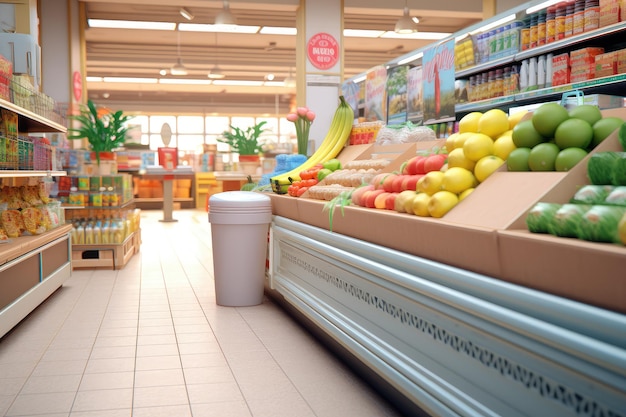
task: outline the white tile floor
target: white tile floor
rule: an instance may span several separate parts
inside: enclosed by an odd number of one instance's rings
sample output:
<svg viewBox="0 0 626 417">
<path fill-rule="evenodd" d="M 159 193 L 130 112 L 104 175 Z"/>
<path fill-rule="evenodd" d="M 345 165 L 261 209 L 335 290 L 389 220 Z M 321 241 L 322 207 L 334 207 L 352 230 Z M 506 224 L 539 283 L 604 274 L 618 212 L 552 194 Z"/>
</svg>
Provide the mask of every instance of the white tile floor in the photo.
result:
<svg viewBox="0 0 626 417">
<path fill-rule="evenodd" d="M 161 211 L 143 211 L 142 216 L 142 250 L 121 270 L 75 271 L 65 285 L 0 341 L 0 416 L 84 417 L 188 417 L 310 417 L 391 417 L 400 416 L 386 402 L 269 299 L 254 307 L 220 307 L 215 304 L 211 249 L 210 228 L 206 213 L 193 210 L 175 211 L 176 224 L 159 222 Z M 245 252 L 237 255 L 244 261 Z"/>
</svg>

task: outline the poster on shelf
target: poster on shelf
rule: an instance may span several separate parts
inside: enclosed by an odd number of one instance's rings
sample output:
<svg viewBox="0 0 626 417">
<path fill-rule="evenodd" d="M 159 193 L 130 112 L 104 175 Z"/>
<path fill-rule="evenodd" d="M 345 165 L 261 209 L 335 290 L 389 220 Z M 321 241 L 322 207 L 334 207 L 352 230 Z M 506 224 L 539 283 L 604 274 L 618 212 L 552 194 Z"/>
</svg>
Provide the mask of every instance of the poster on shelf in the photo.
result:
<svg viewBox="0 0 626 417">
<path fill-rule="evenodd" d="M 358 115 L 359 98 L 360 94 L 359 89 L 360 91 L 360 86 L 356 83 L 352 81 L 348 81 L 343 83 L 341 87 L 342 91 L 342 95 L 343 95 L 346 101 L 351 107 L 355 115 Z"/>
<path fill-rule="evenodd" d="M 455 79 L 454 56 L 454 39 L 447 41 L 432 47 L 424 51 L 423 60 L 423 71 L 424 123 L 429 124 L 448 121 L 455 120 Z"/>
<path fill-rule="evenodd" d="M 422 66 L 409 68 L 407 76 L 408 109 L 408 120 L 415 124 L 421 124 L 424 118 L 423 101 L 423 75 Z"/>
<path fill-rule="evenodd" d="M 399 66 L 393 68 L 388 71 L 386 86 L 387 104 L 387 124 L 390 125 L 400 124 L 407 121 L 407 109 L 408 97 L 407 99 L 408 70 L 408 66 Z"/>
<path fill-rule="evenodd" d="M 385 67 L 381 65 L 370 69 L 367 73 L 365 87 L 365 107 L 364 116 L 366 121 L 386 121 L 386 88 L 387 71 Z"/>
</svg>

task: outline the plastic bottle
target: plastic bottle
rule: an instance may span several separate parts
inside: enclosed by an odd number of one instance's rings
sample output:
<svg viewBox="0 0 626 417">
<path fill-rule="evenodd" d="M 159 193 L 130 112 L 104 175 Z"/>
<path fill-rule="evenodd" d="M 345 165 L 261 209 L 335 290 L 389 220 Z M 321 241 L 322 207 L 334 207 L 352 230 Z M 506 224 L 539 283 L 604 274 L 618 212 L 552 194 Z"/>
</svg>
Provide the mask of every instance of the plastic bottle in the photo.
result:
<svg viewBox="0 0 626 417">
<path fill-rule="evenodd" d="M 495 70 L 495 74 L 493 90 L 493 97 L 501 97 L 504 95 L 504 91 L 503 70 L 502 68 Z"/>
<path fill-rule="evenodd" d="M 94 241 L 93 228 L 91 224 L 92 223 L 87 223 L 84 230 L 85 230 L 85 244 L 89 245 L 90 244 L 94 244 Z"/>
<path fill-rule="evenodd" d="M 529 90 L 533 90 L 537 89 L 538 84 L 537 77 L 537 57 L 532 57 L 529 59 L 528 68 L 528 88 Z"/>
<path fill-rule="evenodd" d="M 529 61 L 530 60 L 526 59 L 522 61 L 519 73 L 519 90 L 522 92 L 528 91 L 529 87 Z"/>
<path fill-rule="evenodd" d="M 546 83 L 546 56 L 544 55 L 540 55 L 537 59 L 537 88 L 544 88 Z"/>
<path fill-rule="evenodd" d="M 94 244 L 98 244 L 102 243 L 101 224 L 100 220 L 97 220 L 94 225 L 93 228 L 93 238 Z"/>
<path fill-rule="evenodd" d="M 546 61 L 545 74 L 546 72 L 545 87 L 548 87 L 547 88 L 552 86 L 552 69 L 553 53 L 549 53 L 546 57 Z"/>
<path fill-rule="evenodd" d="M 517 65 L 512 65 L 514 66 L 511 66 L 510 76 L 509 87 L 509 94 L 517 94 L 520 90 L 520 77 L 519 70 Z"/>
<path fill-rule="evenodd" d="M 504 96 L 508 96 L 512 94 L 510 87 L 511 71 L 511 67 L 505 67 L 503 70 L 502 94 Z"/>
</svg>

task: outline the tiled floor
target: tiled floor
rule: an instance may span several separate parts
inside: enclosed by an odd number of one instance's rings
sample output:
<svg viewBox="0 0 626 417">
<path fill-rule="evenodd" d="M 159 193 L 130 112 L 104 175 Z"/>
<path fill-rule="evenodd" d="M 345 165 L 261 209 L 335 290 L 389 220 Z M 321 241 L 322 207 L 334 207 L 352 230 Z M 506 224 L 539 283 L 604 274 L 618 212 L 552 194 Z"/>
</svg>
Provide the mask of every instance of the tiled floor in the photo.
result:
<svg viewBox="0 0 626 417">
<path fill-rule="evenodd" d="M 85 417 L 188 417 L 310 417 L 392 417 L 400 415 L 268 298 L 260 306 L 236 308 L 216 306 L 213 288 L 210 229 L 206 213 L 192 210 L 175 211 L 176 224 L 159 222 L 161 211 L 144 211 L 142 215 L 142 250 L 121 270 L 75 271 L 65 285 L 0 341 L 0 416 Z M 245 252 L 233 256 L 245 260 Z"/>
</svg>

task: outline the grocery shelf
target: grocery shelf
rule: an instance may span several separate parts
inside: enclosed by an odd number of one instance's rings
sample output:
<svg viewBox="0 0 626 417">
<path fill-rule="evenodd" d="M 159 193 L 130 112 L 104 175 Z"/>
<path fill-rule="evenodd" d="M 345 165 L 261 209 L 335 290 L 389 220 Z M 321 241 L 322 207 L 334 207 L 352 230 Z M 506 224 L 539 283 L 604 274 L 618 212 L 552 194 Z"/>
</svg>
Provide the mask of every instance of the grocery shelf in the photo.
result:
<svg viewBox="0 0 626 417">
<path fill-rule="evenodd" d="M 7 178 L 12 177 L 10 178 L 21 177 L 52 177 L 65 176 L 67 175 L 66 171 L 48 171 L 14 170 L 0 170 L 0 178 Z"/>
<path fill-rule="evenodd" d="M 456 78 L 464 78 L 474 74 L 481 73 L 497 67 L 515 62 L 515 55 L 513 54 L 508 56 L 496 59 L 467 68 L 455 72 Z"/>
<path fill-rule="evenodd" d="M 19 120 L 20 130 L 26 131 L 47 132 L 61 132 L 63 133 L 67 131 L 66 127 L 62 125 L 23 108 L 3 99 L 0 99 L 0 107 L 11 111 L 18 114 Z"/>
<path fill-rule="evenodd" d="M 515 96 L 506 96 L 492 99 L 482 100 L 474 102 L 465 103 L 456 105 L 455 108 L 456 113 L 464 113 L 474 111 L 480 111 L 492 109 L 492 108 L 509 104 L 513 103 L 515 100 Z"/>
</svg>

